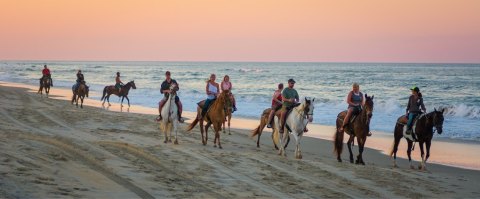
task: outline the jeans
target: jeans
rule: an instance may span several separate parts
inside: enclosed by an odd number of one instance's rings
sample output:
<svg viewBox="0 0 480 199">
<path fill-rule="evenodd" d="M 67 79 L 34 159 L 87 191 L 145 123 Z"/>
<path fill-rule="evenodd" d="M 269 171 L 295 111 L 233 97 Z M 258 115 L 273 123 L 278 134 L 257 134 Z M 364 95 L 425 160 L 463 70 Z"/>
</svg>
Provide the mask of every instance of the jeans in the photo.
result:
<svg viewBox="0 0 480 199">
<path fill-rule="evenodd" d="M 418 113 L 409 113 L 408 116 L 407 128 L 409 131 L 412 127 L 412 123 L 414 119 L 414 118 L 418 116 Z"/>
<path fill-rule="evenodd" d="M 210 105 L 215 99 L 207 99 L 204 104 L 204 105 L 202 109 L 202 115 L 203 117 L 206 113 Z"/>
</svg>

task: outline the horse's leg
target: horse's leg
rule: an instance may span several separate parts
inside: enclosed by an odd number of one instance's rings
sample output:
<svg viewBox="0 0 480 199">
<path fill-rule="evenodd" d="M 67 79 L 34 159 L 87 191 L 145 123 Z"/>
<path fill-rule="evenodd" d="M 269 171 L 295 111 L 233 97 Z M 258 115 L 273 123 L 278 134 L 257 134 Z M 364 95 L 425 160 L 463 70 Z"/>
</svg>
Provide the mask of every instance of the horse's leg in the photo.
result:
<svg viewBox="0 0 480 199">
<path fill-rule="evenodd" d="M 359 164 L 365 165 L 364 160 L 363 162 L 363 157 L 362 155 L 364 150 L 364 146 L 366 139 L 367 138 L 363 138 L 363 139 L 357 136 L 357 142 L 359 150 L 359 154 L 358 154 L 356 163 Z"/>
<path fill-rule="evenodd" d="M 209 141 L 208 140 L 207 138 L 208 136 L 208 130 L 210 127 L 212 123 L 210 122 L 212 121 L 208 121 L 204 128 L 206 129 L 204 129 L 205 131 L 205 142 Z M 216 135 L 214 138 L 214 147 L 218 147 L 216 145 Z"/>
<path fill-rule="evenodd" d="M 349 155 L 350 163 L 354 163 L 354 161 L 352 149 L 352 144 L 354 140 L 355 137 L 352 135 L 351 134 L 347 142 L 347 146 L 349 151 Z"/>
<path fill-rule="evenodd" d="M 231 114 L 229 114 L 228 121 L 228 134 L 231 135 L 230 126 L 231 116 L 232 118 Z"/>
<path fill-rule="evenodd" d="M 409 160 L 410 168 L 413 169 L 414 169 L 414 167 L 412 163 L 411 154 L 413 143 L 413 142 L 407 139 L 407 145 L 408 143 L 407 150 L 407 155 Z"/>
<path fill-rule="evenodd" d="M 293 135 L 295 139 L 296 144 L 295 151 L 295 157 L 296 159 L 300 159 L 302 158 L 300 154 L 299 143 L 299 135 L 298 137 L 297 133 L 293 133 Z"/>
<path fill-rule="evenodd" d="M 81 98 L 81 107 L 83 110 L 83 105 L 84 97 L 83 95 Z"/>
<path fill-rule="evenodd" d="M 401 130 L 397 130 L 397 128 L 395 128 L 394 137 L 394 145 L 392 150 L 393 160 L 393 165 L 394 167 L 398 167 L 396 163 L 396 152 L 397 154 L 399 144 L 401 139 L 403 135 L 402 136 L 402 132 Z"/>
<path fill-rule="evenodd" d="M 112 106 L 111 105 L 109 101 L 109 98 L 111 94 L 107 94 L 107 97 L 106 97 L 108 104 L 108 106 Z"/>
<path fill-rule="evenodd" d="M 423 146 L 424 142 L 419 142 L 420 149 L 421 151 L 421 155 L 422 161 L 420 165 L 417 167 L 421 170 L 425 170 L 425 157 L 424 148 Z"/>
<path fill-rule="evenodd" d="M 163 128 L 164 134 L 164 143 L 167 143 L 168 141 L 168 132 L 167 134 L 168 130 L 168 122 L 164 122 L 162 121 Z"/>
<path fill-rule="evenodd" d="M 216 138 L 219 148 L 219 149 L 223 149 L 222 148 L 220 140 L 220 136 L 221 124 L 219 124 L 217 123 L 216 127 L 214 123 L 214 129 Z"/>
<path fill-rule="evenodd" d="M 127 98 L 128 107 L 130 107 L 129 99 L 128 96 L 125 96 L 126 100 Z"/>
<path fill-rule="evenodd" d="M 121 101 L 121 107 L 123 107 L 123 101 L 125 97 L 126 96 L 122 96 Z"/>
<path fill-rule="evenodd" d="M 179 122 L 177 122 L 179 121 L 175 119 L 175 121 L 173 121 L 173 130 L 175 134 L 175 139 L 174 144 L 178 145 L 176 144 L 178 144 L 177 131 L 179 130 L 177 130 Z"/>
<path fill-rule="evenodd" d="M 199 123 L 202 139 L 202 144 L 205 145 L 206 145 L 206 142 L 204 138 L 204 122 L 203 124 L 204 120 L 202 119 L 200 119 Z"/>
</svg>

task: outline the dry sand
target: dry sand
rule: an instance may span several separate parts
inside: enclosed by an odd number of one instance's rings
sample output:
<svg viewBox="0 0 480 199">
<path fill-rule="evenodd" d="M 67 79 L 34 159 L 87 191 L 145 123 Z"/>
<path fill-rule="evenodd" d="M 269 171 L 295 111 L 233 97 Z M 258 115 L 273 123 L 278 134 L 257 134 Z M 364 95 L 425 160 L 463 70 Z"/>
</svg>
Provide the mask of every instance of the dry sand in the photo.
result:
<svg viewBox="0 0 480 199">
<path fill-rule="evenodd" d="M 288 158 L 280 157 L 273 148 L 269 132 L 265 131 L 261 141 L 261 148 L 257 148 L 247 130 L 232 129 L 232 135 L 221 134 L 223 149 L 213 148 L 212 133 L 207 146 L 201 145 L 198 127 L 191 133 L 186 132 L 183 124 L 179 136 L 180 145 L 164 144 L 157 123 L 153 122 L 155 110 L 135 106 L 121 109 L 115 104 L 106 111 L 97 101 L 87 100 L 84 109 L 76 108 L 67 101 L 52 98 L 64 99 L 68 91 L 53 88 L 50 98 L 41 97 L 27 89 L 25 85 L 1 82 L 0 90 L 0 198 L 193 198 L 244 198 L 249 197 L 272 198 L 322 198 L 326 197 L 345 198 L 413 198 L 424 197 L 447 198 L 480 198 L 480 191 L 477 183 L 480 179 L 480 171 L 433 164 L 428 164 L 428 171 L 410 170 L 406 160 L 399 160 L 399 168 L 392 168 L 390 158 L 377 150 L 367 149 L 364 153 L 365 166 L 337 162 L 332 152 L 332 141 L 306 137 L 302 140 L 303 160 L 294 160 L 292 144 L 288 148 Z M 234 127 L 256 126 L 255 121 L 233 120 Z M 194 113 L 187 113 L 186 117 L 192 117 Z M 142 115 L 134 112 L 152 113 Z"/>
</svg>

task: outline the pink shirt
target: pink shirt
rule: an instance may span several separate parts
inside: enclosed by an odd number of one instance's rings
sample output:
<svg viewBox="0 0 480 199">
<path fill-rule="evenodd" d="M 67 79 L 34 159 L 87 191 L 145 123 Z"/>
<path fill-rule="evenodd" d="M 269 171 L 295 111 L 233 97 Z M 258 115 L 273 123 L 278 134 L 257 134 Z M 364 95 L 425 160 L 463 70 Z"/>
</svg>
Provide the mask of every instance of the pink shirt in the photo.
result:
<svg viewBox="0 0 480 199">
<path fill-rule="evenodd" d="M 232 86 L 231 82 L 226 82 L 222 81 L 221 86 L 222 90 L 231 90 Z"/>
</svg>

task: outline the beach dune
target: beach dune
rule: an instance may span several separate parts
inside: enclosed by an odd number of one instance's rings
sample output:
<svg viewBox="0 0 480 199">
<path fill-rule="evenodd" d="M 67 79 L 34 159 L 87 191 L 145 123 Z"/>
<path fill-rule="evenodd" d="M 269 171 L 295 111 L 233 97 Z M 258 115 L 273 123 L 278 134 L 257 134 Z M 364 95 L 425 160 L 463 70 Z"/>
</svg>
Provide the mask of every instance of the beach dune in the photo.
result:
<svg viewBox="0 0 480 199">
<path fill-rule="evenodd" d="M 77 108 L 68 101 L 69 91 L 52 88 L 49 98 L 41 97 L 26 85 L 0 82 L 0 198 L 62 198 L 66 197 L 99 198 L 243 198 L 251 197 L 272 198 L 416 198 L 420 197 L 451 198 L 473 198 L 480 197 L 477 183 L 480 178 L 480 171 L 433 164 L 429 164 L 427 172 L 409 169 L 407 160 L 401 159 L 398 163 L 401 168 L 392 168 L 390 157 L 378 150 L 368 149 L 364 152 L 365 166 L 338 162 L 333 154 L 332 127 L 311 127 L 310 132 L 322 131 L 317 137 L 328 137 L 328 140 L 306 137 L 302 140 L 303 160 L 294 159 L 292 144 L 287 148 L 287 157 L 278 156 L 272 145 L 269 131 L 265 130 L 260 148 L 256 148 L 256 140 L 249 137 L 250 131 L 238 127 L 256 127 L 258 121 L 232 119 L 232 135 L 221 134 L 224 149 L 213 148 L 213 139 L 209 139 L 206 146 L 202 146 L 198 127 L 190 133 L 184 131 L 186 125 L 182 125 L 179 134 L 179 145 L 163 144 L 163 136 L 154 120 L 155 109 L 135 106 L 122 108 L 117 104 L 103 109 L 100 102 L 86 99 L 83 109 Z M 385 138 L 382 145 L 390 145 L 392 140 Z M 376 139 L 370 139 L 366 146 L 375 145 Z M 193 113 L 187 113 L 186 117 L 193 118 Z M 344 151 L 343 158 L 348 157 Z"/>
</svg>

